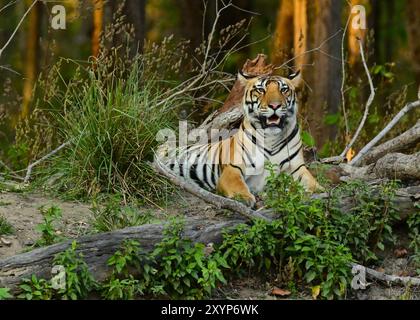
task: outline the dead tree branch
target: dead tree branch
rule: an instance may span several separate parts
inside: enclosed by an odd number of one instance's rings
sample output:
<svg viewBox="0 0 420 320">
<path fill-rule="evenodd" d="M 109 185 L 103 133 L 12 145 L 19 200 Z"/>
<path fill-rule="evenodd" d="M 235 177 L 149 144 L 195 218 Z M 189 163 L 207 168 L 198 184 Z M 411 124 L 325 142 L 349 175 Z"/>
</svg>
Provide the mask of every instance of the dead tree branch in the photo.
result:
<svg viewBox="0 0 420 320">
<path fill-rule="evenodd" d="M 235 200 L 226 198 L 215 194 L 208 191 L 193 184 L 182 177 L 176 175 L 168 168 L 162 163 L 156 158 L 152 166 L 156 171 L 167 178 L 173 183 L 181 188 L 207 202 L 213 205 L 219 209 L 228 209 L 241 215 L 246 218 L 250 220 L 255 219 L 263 219 L 269 221 L 272 219 L 265 216 L 260 213 L 260 212 L 253 210 L 245 205 Z"/>
<path fill-rule="evenodd" d="M 362 42 L 359 38 L 358 40 L 362 62 L 368 79 L 370 88 L 370 94 L 365 106 L 365 110 L 363 116 L 359 125 L 353 137 L 349 143 L 340 155 L 342 157 L 344 157 L 353 145 L 359 136 L 363 128 L 368 116 L 370 107 L 374 99 L 375 95 L 375 90 L 371 76 L 366 61 Z"/>
<path fill-rule="evenodd" d="M 362 157 L 368 153 L 371 149 L 373 147 L 396 125 L 403 116 L 413 109 L 419 107 L 420 105 L 420 100 L 417 100 L 417 101 L 409 103 L 402 109 L 399 112 L 388 124 L 381 132 L 364 147 L 360 150 L 358 154 L 354 157 L 350 163 L 350 164 L 355 166 L 359 165 Z"/>
<path fill-rule="evenodd" d="M 18 30 L 22 24 L 24 20 L 34 6 L 38 1 L 39 0 L 34 0 L 27 10 L 26 11 L 20 20 L 18 24 L 11 35 L 2 48 L 0 48 L 0 59 L 4 51 L 8 46 L 14 37 Z"/>
<path fill-rule="evenodd" d="M 352 264 L 352 267 L 357 267 L 360 269 L 364 269 L 368 278 L 375 280 L 379 280 L 388 284 L 388 285 L 393 284 L 406 285 L 410 284 L 416 286 L 420 286 L 420 278 L 415 277 L 411 277 L 405 276 L 406 277 L 384 274 L 386 273 L 376 271 L 376 270 L 357 264 Z"/>
<path fill-rule="evenodd" d="M 26 174 L 24 179 L 24 183 L 28 183 L 33 169 L 34 167 L 47 159 L 58 152 L 62 149 L 69 145 L 71 142 L 72 141 L 67 141 L 52 151 L 36 161 L 32 163 L 28 166 L 26 170 Z"/>
<path fill-rule="evenodd" d="M 370 164 L 375 162 L 382 157 L 389 153 L 398 152 L 403 151 L 417 145 L 420 141 L 420 119 L 414 126 L 400 135 L 390 140 L 375 147 L 361 158 L 359 162 L 360 165 L 365 165 Z"/>
</svg>

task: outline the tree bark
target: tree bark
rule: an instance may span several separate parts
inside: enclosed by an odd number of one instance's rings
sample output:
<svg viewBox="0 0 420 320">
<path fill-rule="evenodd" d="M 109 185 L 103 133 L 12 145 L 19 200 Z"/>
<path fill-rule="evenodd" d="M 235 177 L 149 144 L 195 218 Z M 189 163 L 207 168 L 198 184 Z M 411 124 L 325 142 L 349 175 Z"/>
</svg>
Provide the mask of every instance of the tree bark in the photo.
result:
<svg viewBox="0 0 420 320">
<path fill-rule="evenodd" d="M 420 119 L 414 126 L 400 135 L 376 147 L 372 148 L 365 156 L 360 159 L 360 165 L 365 165 L 370 164 L 375 162 L 382 157 L 389 153 L 396 152 L 404 151 L 412 147 L 415 147 L 420 141 Z"/>
<path fill-rule="evenodd" d="M 291 50 L 293 46 L 293 32 L 292 28 L 294 21 L 293 0 L 281 0 L 278 10 L 276 20 L 276 28 L 274 36 L 273 45 L 271 52 L 271 59 L 272 63 L 276 65 L 280 65 L 291 57 Z"/>
<path fill-rule="evenodd" d="M 91 43 L 92 49 L 92 55 L 93 57 L 97 57 L 99 56 L 100 46 L 100 39 L 102 31 L 103 25 L 103 17 L 104 5 L 102 0 L 93 0 L 93 29 Z"/>
<path fill-rule="evenodd" d="M 318 51 L 314 52 L 314 69 L 310 85 L 312 92 L 308 100 L 308 108 L 305 112 L 309 125 L 309 129 L 317 144 L 317 148 L 321 148 L 326 141 L 336 139 L 337 128 L 334 126 L 326 126 L 324 123 L 324 118 L 326 114 L 335 114 L 339 111 L 339 107 L 341 102 L 341 83 L 342 75 L 340 58 L 341 54 L 341 39 L 340 34 L 330 39 L 332 35 L 340 30 L 341 26 L 341 1 L 327 0 L 318 0 L 316 3 L 316 10 L 314 43 L 313 47 L 318 47 L 323 43 L 322 52 Z"/>
<path fill-rule="evenodd" d="M 295 57 L 294 64 L 296 70 L 302 70 L 306 64 L 308 59 L 305 53 L 307 51 L 308 31 L 307 5 L 307 0 L 294 0 L 294 19 L 294 57 Z"/>
<path fill-rule="evenodd" d="M 420 34 L 420 1 L 416 0 L 407 0 L 407 28 L 409 39 L 409 44 L 411 52 L 412 61 L 413 67 L 416 77 L 417 84 L 420 84 Z"/>
<path fill-rule="evenodd" d="M 349 179 L 369 181 L 377 179 L 387 179 L 394 180 L 396 179 L 405 181 L 420 180 L 420 151 L 412 155 L 407 155 L 399 153 L 390 153 L 381 158 L 374 163 L 363 167 L 357 167 L 346 164 L 341 164 L 340 167 L 349 175 Z"/>
<path fill-rule="evenodd" d="M 25 68 L 25 77 L 23 85 L 23 100 L 21 113 L 20 115 L 21 119 L 24 119 L 30 115 L 30 105 L 32 98 L 32 93 L 39 69 L 39 52 L 40 46 L 39 47 L 42 8 L 42 3 L 38 1 L 34 6 L 29 14 L 26 37 L 26 44 L 25 51 L 26 49 Z M 26 1 L 28 6 L 32 4 L 32 1 Z"/>
</svg>

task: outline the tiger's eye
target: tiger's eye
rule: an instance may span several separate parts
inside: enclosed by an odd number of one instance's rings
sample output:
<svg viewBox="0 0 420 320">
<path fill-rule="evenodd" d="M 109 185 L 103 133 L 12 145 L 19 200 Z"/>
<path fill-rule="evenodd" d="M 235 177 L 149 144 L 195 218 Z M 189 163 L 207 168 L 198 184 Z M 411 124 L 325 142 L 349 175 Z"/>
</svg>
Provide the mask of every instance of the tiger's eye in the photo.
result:
<svg viewBox="0 0 420 320">
<path fill-rule="evenodd" d="M 264 92 L 266 91 L 262 88 L 256 88 L 257 93 L 262 94 L 266 93 Z"/>
<path fill-rule="evenodd" d="M 287 87 L 282 87 L 281 89 L 281 93 L 287 93 L 289 90 L 289 88 Z"/>
</svg>

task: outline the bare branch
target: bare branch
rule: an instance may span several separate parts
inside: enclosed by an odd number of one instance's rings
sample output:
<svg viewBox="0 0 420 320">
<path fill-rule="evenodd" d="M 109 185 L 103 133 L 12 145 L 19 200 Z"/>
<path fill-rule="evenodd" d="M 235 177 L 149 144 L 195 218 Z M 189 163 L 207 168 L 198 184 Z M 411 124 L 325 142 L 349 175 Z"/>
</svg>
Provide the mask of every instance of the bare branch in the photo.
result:
<svg viewBox="0 0 420 320">
<path fill-rule="evenodd" d="M 341 46 L 341 54 L 342 74 L 341 93 L 342 105 L 342 109 L 345 127 L 345 132 L 346 140 L 350 133 L 349 131 L 349 127 L 347 113 L 346 109 L 345 92 L 346 69 L 345 62 L 345 52 L 344 47 L 345 39 L 350 21 L 351 19 L 351 12 L 350 12 L 343 32 Z"/>
<path fill-rule="evenodd" d="M 365 109 L 364 114 L 360 123 L 353 137 L 350 142 L 339 156 L 343 157 L 346 155 L 348 151 L 353 145 L 359 136 L 363 128 L 368 116 L 370 107 L 374 99 L 375 95 L 375 90 L 371 76 L 366 61 L 364 53 L 363 45 L 361 40 L 357 39 L 359 44 L 360 52 L 361 57 L 366 74 L 368 78 L 370 89 L 370 94 L 365 106 Z"/>
<path fill-rule="evenodd" d="M 420 278 L 416 277 L 410 277 L 406 276 L 406 277 L 391 275 L 389 275 L 361 265 L 352 263 L 354 264 L 351 264 L 352 267 L 357 267 L 362 269 L 365 270 L 367 276 L 371 279 L 379 280 L 387 283 L 388 284 L 398 284 L 405 285 L 410 284 L 416 286 L 420 286 Z"/>
<path fill-rule="evenodd" d="M 364 147 L 360 150 L 358 154 L 354 157 L 350 163 L 352 165 L 358 165 L 363 156 L 385 136 L 398 122 L 401 118 L 411 110 L 420 106 L 420 100 L 417 100 L 417 101 L 409 103 L 402 109 L 400 111 L 388 124 L 381 132 Z"/>
<path fill-rule="evenodd" d="M 363 156 L 358 164 L 363 165 L 370 164 L 377 161 L 379 159 L 389 153 L 403 151 L 415 145 L 420 142 L 420 119 L 413 127 L 394 138 L 379 145 L 380 146 L 375 147 L 364 156 Z"/>
<path fill-rule="evenodd" d="M 281 65 L 275 68 L 276 69 L 280 69 L 286 67 L 291 62 L 292 62 L 300 57 L 313 52 L 320 51 L 323 46 L 338 35 L 343 30 L 341 29 L 340 29 L 332 35 L 323 41 L 322 41 L 320 45 L 314 48 L 304 52 L 288 60 Z"/>
<path fill-rule="evenodd" d="M 52 151 L 36 161 L 32 163 L 28 166 L 26 170 L 26 174 L 24 179 L 24 183 L 28 183 L 32 172 L 33 167 L 34 167 L 53 155 L 60 151 L 62 149 L 67 146 L 71 143 L 71 141 L 67 141 Z"/>
<path fill-rule="evenodd" d="M 20 27 L 26 17 L 33 7 L 38 1 L 39 0 L 34 0 L 32 4 L 30 6 L 26 11 L 20 20 L 18 24 L 12 34 L 9 38 L 5 44 L 0 50 L 0 59 L 1 57 L 3 52 L 7 47 L 10 43 L 14 37 L 17 31 Z"/>
</svg>

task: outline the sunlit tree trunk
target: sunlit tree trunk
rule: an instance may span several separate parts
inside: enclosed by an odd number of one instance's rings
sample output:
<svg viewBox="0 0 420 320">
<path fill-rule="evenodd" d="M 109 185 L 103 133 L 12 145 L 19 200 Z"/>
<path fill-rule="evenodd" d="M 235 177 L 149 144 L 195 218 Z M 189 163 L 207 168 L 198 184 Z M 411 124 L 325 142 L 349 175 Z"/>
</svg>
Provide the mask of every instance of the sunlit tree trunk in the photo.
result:
<svg viewBox="0 0 420 320">
<path fill-rule="evenodd" d="M 364 44 L 366 37 L 367 29 L 354 28 L 351 20 L 348 29 L 348 56 L 349 62 L 351 66 L 355 64 L 360 61 L 360 50 L 359 45 L 357 39 L 359 38 Z M 369 0 L 351 0 L 351 7 L 358 5 L 363 5 L 366 9 L 366 15 L 369 4 Z M 355 18 L 353 14 L 352 18 Z M 367 20 L 367 14 L 366 17 Z"/>
<path fill-rule="evenodd" d="M 332 37 L 341 27 L 341 8 L 340 1 L 332 0 L 317 0 L 315 4 L 315 11 L 314 42 L 313 47 L 318 47 L 322 44 L 322 52 L 318 51 L 314 53 L 314 69 L 311 78 L 311 84 L 312 92 L 308 101 L 310 112 L 307 112 L 307 117 L 309 124 L 310 132 L 314 137 L 318 147 L 322 146 L 327 140 L 332 140 L 336 139 L 337 128 L 334 126 L 329 126 L 325 125 L 324 121 L 326 114 L 334 114 L 338 112 L 341 99 L 341 81 L 342 77 L 340 57 L 341 55 L 341 34 L 339 33 Z"/>
<path fill-rule="evenodd" d="M 294 0 L 281 0 L 278 10 L 276 20 L 276 26 L 271 54 L 271 62 L 275 64 L 281 64 L 291 56 L 290 52 L 292 48 L 294 39 L 293 34 L 294 15 L 293 4 Z"/>
<path fill-rule="evenodd" d="M 411 55 L 413 63 L 413 68 L 416 75 L 417 85 L 420 85 L 420 0 L 407 0 L 407 28 L 408 32 Z"/>
<path fill-rule="evenodd" d="M 22 120 L 30 114 L 30 105 L 32 97 L 32 93 L 37 75 L 38 75 L 39 63 L 39 46 L 42 8 L 42 4 L 39 1 L 32 9 L 28 15 L 28 19 L 26 35 L 24 79 L 23 88 L 23 102 L 20 116 Z M 26 1 L 27 6 L 31 5 L 33 1 Z"/>
<path fill-rule="evenodd" d="M 307 61 L 307 56 L 305 53 L 307 50 L 308 26 L 307 11 L 307 0 L 294 0 L 294 13 L 293 22 L 294 30 L 294 53 L 295 59 L 294 64 L 296 69 L 302 70 Z"/>
<path fill-rule="evenodd" d="M 92 46 L 92 56 L 97 57 L 98 57 L 100 48 L 100 38 L 102 30 L 103 24 L 103 0 L 92 0 L 93 2 L 93 29 L 91 42 Z"/>
</svg>

